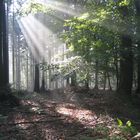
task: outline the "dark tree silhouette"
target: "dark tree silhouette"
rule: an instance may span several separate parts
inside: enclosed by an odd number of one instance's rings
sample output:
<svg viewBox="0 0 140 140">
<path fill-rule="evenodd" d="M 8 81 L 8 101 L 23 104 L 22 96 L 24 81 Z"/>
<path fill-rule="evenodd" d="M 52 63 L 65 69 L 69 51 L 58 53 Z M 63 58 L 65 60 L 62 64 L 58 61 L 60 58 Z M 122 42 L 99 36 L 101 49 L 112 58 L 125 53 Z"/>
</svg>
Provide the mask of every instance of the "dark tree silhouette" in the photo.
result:
<svg viewBox="0 0 140 140">
<path fill-rule="evenodd" d="M 122 94 L 131 95 L 132 86 L 133 80 L 133 60 L 132 43 L 132 39 L 130 35 L 127 34 L 129 33 L 125 33 L 125 30 L 120 36 L 121 46 L 120 51 L 121 49 L 120 54 L 120 78 L 119 89 L 118 91 Z M 122 6 L 121 9 L 121 13 L 120 13 L 122 17 L 122 18 L 126 19 L 129 15 L 128 11 L 129 11 L 127 6 Z M 130 28 L 129 30 L 131 30 Z"/>
<path fill-rule="evenodd" d="M 9 81 L 9 75 L 8 60 L 8 46 L 7 31 L 7 14 L 5 5 L 5 1 L 3 0 L 1 0 L 0 3 L 0 22 L 1 20 L 0 25 L 0 87 L 3 87 L 8 85 Z"/>
<path fill-rule="evenodd" d="M 34 90 L 35 92 L 39 92 L 40 91 L 40 87 L 39 76 L 40 78 L 39 73 L 39 65 L 37 64 L 35 64 L 35 79 L 34 83 L 35 81 L 34 86 Z"/>
<path fill-rule="evenodd" d="M 125 35 L 123 36 L 122 37 L 122 46 L 124 50 L 121 51 L 120 69 L 120 78 L 119 91 L 124 94 L 131 95 L 132 86 L 133 76 L 133 61 L 132 46 L 132 41 L 130 37 L 130 36 Z"/>
<path fill-rule="evenodd" d="M 138 77 L 138 81 L 137 86 L 138 84 L 137 88 L 136 93 L 139 93 L 140 95 L 140 36 L 139 38 L 140 30 L 140 26 L 139 28 L 140 22 L 140 1 L 139 0 L 135 0 L 136 13 L 136 17 L 137 21 L 136 20 L 137 28 L 137 38 L 138 52 L 137 51 L 138 55 L 137 63 L 138 69 L 137 73 Z"/>
</svg>

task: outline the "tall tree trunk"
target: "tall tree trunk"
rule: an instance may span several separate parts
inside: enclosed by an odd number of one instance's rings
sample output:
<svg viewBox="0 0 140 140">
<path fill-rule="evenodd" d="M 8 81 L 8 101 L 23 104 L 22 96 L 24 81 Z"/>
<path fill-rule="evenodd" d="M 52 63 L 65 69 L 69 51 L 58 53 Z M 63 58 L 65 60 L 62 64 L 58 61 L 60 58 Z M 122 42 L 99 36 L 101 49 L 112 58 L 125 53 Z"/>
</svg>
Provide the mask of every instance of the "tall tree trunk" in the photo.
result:
<svg viewBox="0 0 140 140">
<path fill-rule="evenodd" d="M 137 94 L 140 94 L 140 58 L 138 59 L 138 64 L 137 63 L 138 71 L 137 72 L 138 73 L 138 80 L 137 80 L 137 89 L 136 89 L 136 92 Z M 140 46 L 139 46 L 140 47 Z M 139 57 L 140 57 L 140 56 Z"/>
<path fill-rule="evenodd" d="M 34 83 L 35 81 L 34 86 L 34 90 L 35 92 L 39 92 L 40 90 L 40 84 L 39 79 L 40 81 L 39 74 L 39 68 L 38 64 L 35 64 L 35 78 Z"/>
<path fill-rule="evenodd" d="M 6 18 L 5 6 L 5 2 L 6 1 L 2 0 L 0 2 L 0 12 L 1 10 L 0 15 L 0 87 L 7 86 L 9 82 L 9 74 L 8 70 L 9 72 L 8 65 L 8 52 L 7 33 Z"/>
<path fill-rule="evenodd" d="M 98 60 L 96 60 L 95 65 L 95 69 L 96 67 L 95 72 L 95 85 L 94 89 L 98 89 L 98 80 L 99 68 Z"/>
<path fill-rule="evenodd" d="M 89 71 L 87 71 L 85 82 L 85 86 L 86 90 L 89 90 Z"/>
<path fill-rule="evenodd" d="M 89 90 L 89 81 L 87 79 L 85 82 L 85 86 L 86 90 Z"/>
<path fill-rule="evenodd" d="M 76 86 L 76 72 L 74 71 L 71 77 L 71 86 Z"/>
<path fill-rule="evenodd" d="M 136 90 L 137 86 L 137 71 L 134 71 L 133 78 L 133 86 Z"/>
<path fill-rule="evenodd" d="M 3 12 L 0 12 L 0 87 L 4 86 L 3 85 L 3 53 L 2 55 L 3 51 L 3 29 L 2 25 L 4 24 L 2 24 L 3 18 Z M 2 11 L 3 7 L 3 1 L 1 0 L 0 3 L 0 11 Z"/>
<path fill-rule="evenodd" d="M 106 71 L 104 71 L 104 87 L 103 88 L 105 91 L 106 87 L 106 83 L 107 77 L 106 79 L 107 75 L 106 77 Z"/>
<path fill-rule="evenodd" d="M 41 91 L 45 91 L 45 77 L 43 76 L 45 76 L 44 72 L 44 68 L 42 71 L 42 76 L 41 87 Z"/>
<path fill-rule="evenodd" d="M 3 58 L 4 72 L 4 85 L 8 85 L 9 81 L 9 60 L 8 57 L 9 59 L 8 50 L 8 23 L 7 25 L 8 21 L 8 9 L 9 8 L 5 7 L 5 3 L 4 2 L 3 11 Z"/>
<path fill-rule="evenodd" d="M 132 41 L 130 36 L 128 35 L 122 35 L 121 38 L 121 49 L 120 58 L 121 56 L 120 65 L 120 78 L 119 87 L 118 91 L 123 94 L 130 95 L 131 95 L 133 76 L 133 60 L 132 45 Z"/>
<path fill-rule="evenodd" d="M 28 76 L 29 72 L 29 52 L 27 52 L 27 56 L 26 65 L 26 87 L 28 91 L 29 87 L 28 84 L 29 86 L 29 76 L 28 78 L 29 74 Z"/>
<path fill-rule="evenodd" d="M 108 82 L 109 90 L 113 91 L 112 90 L 112 88 L 110 78 L 109 72 L 107 70 L 107 74 Z"/>
<path fill-rule="evenodd" d="M 114 63 L 116 74 L 115 72 L 116 78 L 116 89 L 118 89 L 119 85 L 119 71 L 118 62 L 117 58 L 115 58 Z"/>
<path fill-rule="evenodd" d="M 17 37 L 17 41 L 16 50 L 16 89 L 19 90 L 21 89 L 21 68 L 20 65 L 21 67 L 20 60 L 21 62 L 20 58 L 21 60 L 20 53 L 20 38 L 18 33 Z"/>
<path fill-rule="evenodd" d="M 137 66 L 138 70 L 137 71 L 137 77 L 138 75 L 137 80 L 137 85 L 136 94 L 140 94 L 140 40 L 136 43 L 138 43 L 138 53 Z"/>
<path fill-rule="evenodd" d="M 140 0 L 135 0 L 136 13 L 136 17 L 137 21 L 136 20 L 137 24 L 137 37 L 138 51 L 138 58 L 137 65 L 138 69 L 137 73 L 138 77 L 137 86 L 136 93 L 139 94 L 140 94 Z"/>
<path fill-rule="evenodd" d="M 15 40 L 16 36 L 15 31 L 15 19 L 14 6 L 14 0 L 13 3 L 13 13 L 12 17 L 13 15 L 12 23 L 12 27 L 13 25 L 12 30 L 12 34 L 13 32 L 12 39 L 12 44 L 13 42 L 12 47 L 12 75 L 13 81 L 14 85 L 13 83 L 14 87 L 15 88 L 16 88 L 15 81 L 15 76 L 16 78 L 15 73 L 15 44 L 16 44 Z"/>
</svg>

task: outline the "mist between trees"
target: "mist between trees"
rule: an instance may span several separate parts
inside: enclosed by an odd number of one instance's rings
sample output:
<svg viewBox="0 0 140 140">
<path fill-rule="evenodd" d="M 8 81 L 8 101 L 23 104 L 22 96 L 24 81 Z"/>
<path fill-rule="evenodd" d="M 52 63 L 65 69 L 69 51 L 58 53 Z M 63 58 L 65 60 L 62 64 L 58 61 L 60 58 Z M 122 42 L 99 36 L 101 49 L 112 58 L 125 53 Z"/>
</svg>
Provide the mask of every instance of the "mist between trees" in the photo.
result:
<svg viewBox="0 0 140 140">
<path fill-rule="evenodd" d="M 14 88 L 19 90 L 22 89 L 26 89 L 29 91 L 39 91 L 43 90 L 63 88 L 68 85 L 75 86 L 83 86 L 88 89 L 91 88 L 108 90 L 116 90 L 120 93 L 131 95 L 133 88 L 138 94 L 140 89 L 140 79 L 139 38 L 139 27 L 140 5 L 138 0 L 133 1 L 129 0 L 104 1 L 80 0 L 49 1 L 49 0 L 34 1 L 22 0 L 23 1 L 14 0 L 5 2 L 1 1 L 1 11 L 0 20 L 1 18 L 0 30 L 1 34 L 0 39 L 1 44 L 0 47 L 0 87 L 9 84 Z"/>
</svg>

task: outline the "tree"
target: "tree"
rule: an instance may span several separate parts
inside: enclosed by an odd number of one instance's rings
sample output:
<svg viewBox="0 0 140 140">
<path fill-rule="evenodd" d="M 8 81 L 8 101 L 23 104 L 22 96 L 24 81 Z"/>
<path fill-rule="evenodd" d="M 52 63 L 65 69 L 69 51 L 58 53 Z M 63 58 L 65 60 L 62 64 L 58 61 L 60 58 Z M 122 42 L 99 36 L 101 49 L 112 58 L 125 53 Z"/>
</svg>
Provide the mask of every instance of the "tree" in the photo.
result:
<svg viewBox="0 0 140 140">
<path fill-rule="evenodd" d="M 132 29 L 131 10 L 131 6 L 132 6 L 130 2 L 126 1 L 121 1 L 118 5 L 119 13 L 120 11 L 121 22 L 124 27 L 123 26 L 123 30 L 120 35 L 120 40 L 121 44 L 120 49 L 120 79 L 118 91 L 122 94 L 126 94 L 127 96 L 131 95 L 133 79 L 133 60 L 132 43 L 132 39 L 131 35 Z M 127 28 L 129 27 L 129 31 L 126 30 L 128 30 Z"/>
<path fill-rule="evenodd" d="M 124 50 L 121 51 L 120 56 L 121 54 L 120 67 L 120 80 L 119 87 L 118 91 L 123 94 L 130 95 L 131 95 L 132 88 L 133 78 L 133 60 L 132 45 L 132 40 L 130 36 L 124 34 L 124 35 L 121 36 L 122 41 L 121 39 L 122 46 L 121 44 L 121 46 Z"/>
<path fill-rule="evenodd" d="M 105 62 L 104 64 L 110 65 L 113 61 L 116 71 L 117 83 L 118 91 L 129 96 L 131 94 L 133 79 L 133 50 L 132 46 L 133 38 L 132 39 L 133 33 L 133 28 L 132 28 L 134 16 L 133 15 L 134 11 L 133 2 L 126 0 L 119 0 L 117 1 L 104 1 L 93 2 L 93 4 L 88 5 L 87 12 L 80 17 L 76 17 L 72 19 L 67 21 L 66 26 L 70 26 L 70 31 L 66 32 L 63 37 L 66 42 L 73 51 L 78 55 L 82 56 L 87 62 L 92 62 L 94 61 L 99 63 L 101 62 Z M 108 81 L 111 89 L 110 77 L 108 71 L 107 73 Z M 108 26 L 111 22 L 113 25 Z M 100 68 L 97 66 L 96 71 Z M 95 77 L 96 81 L 99 78 Z M 120 62 L 120 65 L 117 63 Z M 91 60 L 89 61 L 89 57 Z"/>
<path fill-rule="evenodd" d="M 40 82 L 39 69 L 39 65 L 37 64 L 35 64 L 35 75 L 34 86 L 34 90 L 35 92 L 39 92 L 40 90 L 40 84 L 39 80 Z"/>
<path fill-rule="evenodd" d="M 140 36 L 139 38 L 140 30 L 140 26 L 139 28 L 140 22 L 140 1 L 138 0 L 133 1 L 135 2 L 134 5 L 135 3 L 136 13 L 136 23 L 137 27 L 136 28 L 136 33 L 137 47 L 137 53 L 138 53 L 137 57 L 138 55 L 137 60 L 137 69 L 138 67 L 137 76 L 138 74 L 137 88 L 136 93 L 139 94 L 140 94 Z"/>
<path fill-rule="evenodd" d="M 9 82 L 9 75 L 8 60 L 8 43 L 7 28 L 7 15 L 5 6 L 5 2 L 6 1 L 2 0 L 0 2 L 0 12 L 1 10 L 0 17 L 0 22 L 1 20 L 0 27 L 0 87 L 7 86 Z"/>
<path fill-rule="evenodd" d="M 88 64 L 93 63 L 94 63 L 95 73 L 95 88 L 99 89 L 98 88 L 98 81 L 99 77 L 98 76 L 101 69 L 100 64 L 102 61 L 104 65 L 111 63 L 113 57 L 114 47 L 114 42 L 118 41 L 114 35 L 115 35 L 114 31 L 111 30 L 105 27 L 106 21 L 109 19 L 106 17 L 110 16 L 111 18 L 111 12 L 105 7 L 106 6 L 101 4 L 100 6 L 95 4 L 96 5 L 89 6 L 86 13 L 79 17 L 75 17 L 70 20 L 67 20 L 65 26 L 70 28 L 70 30 L 65 32 L 62 36 L 65 41 L 70 49 L 71 50 L 77 55 L 81 56 Z M 88 70 L 86 74 L 89 78 L 89 74 Z"/>
</svg>

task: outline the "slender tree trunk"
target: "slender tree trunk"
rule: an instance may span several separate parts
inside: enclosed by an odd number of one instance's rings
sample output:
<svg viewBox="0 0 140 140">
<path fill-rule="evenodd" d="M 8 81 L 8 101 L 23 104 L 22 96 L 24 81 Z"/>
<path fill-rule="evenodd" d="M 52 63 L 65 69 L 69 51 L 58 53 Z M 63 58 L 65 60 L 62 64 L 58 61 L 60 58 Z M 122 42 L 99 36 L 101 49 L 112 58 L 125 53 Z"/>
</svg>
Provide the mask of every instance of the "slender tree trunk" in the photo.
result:
<svg viewBox="0 0 140 140">
<path fill-rule="evenodd" d="M 74 71 L 71 77 L 71 86 L 76 86 L 76 72 Z"/>
<path fill-rule="evenodd" d="M 137 71 L 135 71 L 133 77 L 133 84 L 135 85 L 133 85 L 136 90 L 137 86 Z"/>
<path fill-rule="evenodd" d="M 20 38 L 18 33 L 17 40 L 17 44 L 16 48 L 17 46 L 16 53 L 16 77 L 17 89 L 20 90 L 21 88 L 21 69 L 20 64 L 21 66 L 20 61 L 21 61 L 20 52 Z"/>
<path fill-rule="evenodd" d="M 98 66 L 99 68 L 98 60 L 96 60 L 95 65 L 95 69 L 96 67 L 95 72 L 95 85 L 94 89 L 98 89 L 98 78 L 99 70 Z"/>
<path fill-rule="evenodd" d="M 137 71 L 138 75 L 137 86 L 136 93 L 139 94 L 140 94 L 140 60 L 138 60 L 138 73 Z"/>
<path fill-rule="evenodd" d="M 45 91 L 45 80 L 44 75 L 45 77 L 44 72 L 44 70 L 42 70 L 42 80 L 41 87 L 41 91 Z"/>
<path fill-rule="evenodd" d="M 7 86 L 9 82 L 9 74 L 8 69 L 9 71 L 8 64 L 8 52 L 7 33 L 6 18 L 5 6 L 5 2 L 6 1 L 2 0 L 0 2 L 0 87 Z"/>
<path fill-rule="evenodd" d="M 70 85 L 70 81 L 68 76 L 66 79 L 66 86 L 69 86 Z"/>
<path fill-rule="evenodd" d="M 2 24 L 3 18 L 3 11 L 2 13 L 3 9 L 2 11 L 3 7 L 3 0 L 1 0 L 0 3 L 0 12 L 1 10 L 0 15 L 0 87 L 4 86 L 3 85 L 3 29 L 2 25 L 4 24 Z"/>
<path fill-rule="evenodd" d="M 8 57 L 9 59 L 8 50 L 8 23 L 7 25 L 8 21 L 8 8 L 5 7 L 5 4 L 3 7 L 3 58 L 4 72 L 4 85 L 8 85 L 9 81 L 9 60 Z"/>
<path fill-rule="evenodd" d="M 29 76 L 28 78 L 29 74 L 29 52 L 27 52 L 27 56 L 26 65 L 26 73 L 27 71 L 26 76 L 26 85 L 27 91 L 29 89 L 29 85 L 28 87 L 29 83 Z"/>
<path fill-rule="evenodd" d="M 107 76 L 108 80 L 109 90 L 113 91 L 112 90 L 111 83 L 109 73 L 107 70 Z"/>
<path fill-rule="evenodd" d="M 40 90 L 40 84 L 39 79 L 40 81 L 39 74 L 39 68 L 38 64 L 35 64 L 35 78 L 34 83 L 35 81 L 34 86 L 34 90 L 35 92 L 39 92 Z"/>
<path fill-rule="evenodd" d="M 116 73 L 115 72 L 116 80 L 116 89 L 118 89 L 119 85 L 119 72 L 118 61 L 116 57 L 114 61 L 114 62 Z"/>
<path fill-rule="evenodd" d="M 107 75 L 106 77 L 106 71 L 104 71 L 104 87 L 103 88 L 105 91 L 106 87 L 106 83 L 107 77 L 106 79 Z"/>
<path fill-rule="evenodd" d="M 30 51 L 30 66 L 29 64 L 30 68 L 29 66 L 30 72 L 29 78 L 30 77 L 29 83 L 30 91 L 34 91 L 34 87 L 35 75 L 35 68 L 34 64 L 35 65 L 34 60 L 33 56 L 34 57 L 31 53 Z"/>
<path fill-rule="evenodd" d="M 12 24 L 13 28 L 11 29 L 13 29 L 13 33 L 12 40 L 13 41 L 12 48 L 12 73 L 13 75 L 12 74 L 13 78 L 14 87 L 15 89 L 15 38 L 16 36 L 14 28 L 15 30 L 15 21 L 14 8 L 14 2 L 13 4 L 13 23 Z"/>
<path fill-rule="evenodd" d="M 85 82 L 85 86 L 86 90 L 89 90 L 89 81 L 87 79 Z"/>
<path fill-rule="evenodd" d="M 138 77 L 137 84 L 136 94 L 140 94 L 140 26 L 139 28 L 140 24 L 140 0 L 135 0 L 134 3 L 135 1 L 136 12 L 137 26 L 137 37 L 138 51 L 138 58 L 137 65 L 138 69 L 137 73 Z"/>
<path fill-rule="evenodd" d="M 85 83 L 85 87 L 88 91 L 89 89 L 89 71 L 87 71 Z"/>
</svg>

